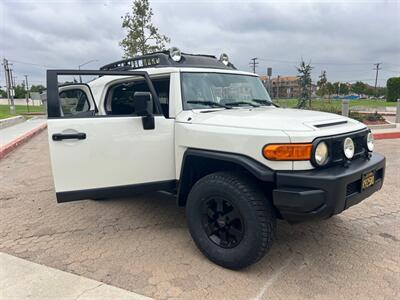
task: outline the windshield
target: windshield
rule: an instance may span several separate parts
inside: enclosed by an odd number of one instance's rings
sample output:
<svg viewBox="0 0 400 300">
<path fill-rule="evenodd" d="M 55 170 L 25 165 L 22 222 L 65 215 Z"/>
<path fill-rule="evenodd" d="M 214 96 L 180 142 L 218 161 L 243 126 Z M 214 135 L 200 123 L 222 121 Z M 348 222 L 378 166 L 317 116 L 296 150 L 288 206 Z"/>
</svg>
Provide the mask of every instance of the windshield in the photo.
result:
<svg viewBox="0 0 400 300">
<path fill-rule="evenodd" d="M 182 81 L 182 92 L 183 106 L 184 110 L 220 107 L 228 108 L 242 106 L 256 107 L 262 105 L 271 105 L 271 100 L 265 88 L 259 78 L 254 76 L 236 74 L 220 73 L 182 73 L 181 79 Z"/>
</svg>

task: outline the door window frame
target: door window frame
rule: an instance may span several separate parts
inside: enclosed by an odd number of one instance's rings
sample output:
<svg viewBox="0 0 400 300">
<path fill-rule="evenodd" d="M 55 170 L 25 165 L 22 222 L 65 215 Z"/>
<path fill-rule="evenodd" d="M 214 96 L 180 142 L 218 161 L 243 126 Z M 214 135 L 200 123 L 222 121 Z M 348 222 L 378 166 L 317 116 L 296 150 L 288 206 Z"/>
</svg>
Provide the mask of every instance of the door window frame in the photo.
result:
<svg viewBox="0 0 400 300">
<path fill-rule="evenodd" d="M 68 118 L 76 118 L 80 116 L 62 116 L 60 106 L 59 92 L 58 77 L 60 75 L 84 75 L 107 76 L 142 76 L 145 80 L 148 85 L 151 95 L 152 93 L 153 100 L 155 104 L 155 115 L 163 115 L 161 106 L 158 97 L 151 80 L 147 72 L 145 71 L 112 71 L 90 70 L 65 70 L 58 69 L 54 70 L 47 70 L 47 110 L 49 119 Z M 113 115 L 106 115 L 104 116 L 92 116 L 95 117 L 109 117 Z M 92 97 L 96 108 L 95 100 L 92 95 L 86 95 Z M 126 117 L 131 115 L 114 115 L 117 116 L 124 116 Z M 92 93 L 90 88 L 89 86 L 90 93 Z"/>
<path fill-rule="evenodd" d="M 89 106 L 89 110 L 85 112 L 81 112 L 81 114 L 82 114 L 93 111 L 93 117 L 97 112 L 98 114 L 98 108 L 93 96 L 90 86 L 86 83 L 65 83 L 67 84 L 62 84 L 58 86 L 58 94 L 59 98 L 61 93 L 72 90 L 79 90 L 83 92 L 86 96 Z M 61 117 L 66 118 L 70 118 L 89 117 L 86 115 L 79 115 L 80 113 L 79 113 L 75 115 L 69 115 L 65 116 L 63 111 L 61 111 L 62 109 L 61 101 L 59 100 Z"/>
<path fill-rule="evenodd" d="M 107 102 L 110 95 L 111 90 L 117 85 L 129 82 L 135 81 L 136 80 L 131 78 L 122 81 L 118 80 L 119 81 L 114 83 L 110 83 L 107 86 L 104 99 L 103 108 L 105 115 L 100 116 L 103 117 L 135 117 L 138 115 L 132 114 L 114 114 L 110 113 L 107 109 Z M 168 78 L 169 87 L 168 88 L 168 107 L 170 104 L 171 82 L 171 78 L 170 73 L 163 73 L 161 74 L 151 75 L 150 79 L 155 90 L 154 86 L 153 81 L 162 80 Z M 161 103 L 159 99 L 157 93 L 157 99 L 159 106 L 160 104 L 160 109 L 158 109 L 156 104 L 156 110 L 159 110 L 154 112 L 154 116 L 163 116 L 167 119 L 170 119 L 165 116 L 161 106 Z"/>
</svg>

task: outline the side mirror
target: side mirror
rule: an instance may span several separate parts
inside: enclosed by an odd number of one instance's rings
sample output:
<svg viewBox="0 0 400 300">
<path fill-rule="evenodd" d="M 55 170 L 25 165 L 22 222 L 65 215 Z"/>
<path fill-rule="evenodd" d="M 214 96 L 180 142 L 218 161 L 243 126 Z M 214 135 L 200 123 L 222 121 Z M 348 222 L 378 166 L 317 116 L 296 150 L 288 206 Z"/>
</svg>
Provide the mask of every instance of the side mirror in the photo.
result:
<svg viewBox="0 0 400 300">
<path fill-rule="evenodd" d="M 154 108 L 152 96 L 150 92 L 135 92 L 134 95 L 134 103 L 135 111 L 138 116 L 142 116 L 142 118 L 143 128 L 146 130 L 150 130 L 155 128 L 155 123 L 153 113 L 153 106 Z"/>
<path fill-rule="evenodd" d="M 153 101 L 152 96 L 150 92 L 135 92 L 134 95 L 134 105 L 135 111 L 138 116 L 145 116 L 152 115 L 153 113 Z"/>
</svg>

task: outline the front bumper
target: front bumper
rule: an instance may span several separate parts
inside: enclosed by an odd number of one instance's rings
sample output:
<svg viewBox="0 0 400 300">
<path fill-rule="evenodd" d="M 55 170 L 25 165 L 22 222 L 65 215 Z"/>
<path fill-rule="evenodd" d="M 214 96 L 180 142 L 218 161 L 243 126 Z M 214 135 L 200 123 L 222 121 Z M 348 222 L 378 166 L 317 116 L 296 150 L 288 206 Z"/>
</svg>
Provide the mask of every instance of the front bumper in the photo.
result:
<svg viewBox="0 0 400 300">
<path fill-rule="evenodd" d="M 283 218 L 291 222 L 295 222 L 313 219 L 323 219 L 342 212 L 344 210 L 360 202 L 380 189 L 383 183 L 385 170 L 385 157 L 374 152 L 369 159 L 360 158 L 351 162 L 349 166 L 336 166 L 323 169 L 318 169 L 303 171 L 294 171 L 290 172 L 282 171 L 276 173 L 276 189 L 273 190 L 273 202 Z M 375 184 L 365 190 L 361 190 L 361 185 L 362 175 L 371 171 L 375 173 Z"/>
</svg>

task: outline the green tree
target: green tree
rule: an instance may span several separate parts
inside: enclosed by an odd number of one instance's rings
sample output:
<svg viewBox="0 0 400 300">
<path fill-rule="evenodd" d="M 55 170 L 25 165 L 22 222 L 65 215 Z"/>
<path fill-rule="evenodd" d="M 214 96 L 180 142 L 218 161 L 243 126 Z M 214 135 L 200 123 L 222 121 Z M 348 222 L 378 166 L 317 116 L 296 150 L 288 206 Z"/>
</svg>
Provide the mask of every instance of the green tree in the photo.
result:
<svg viewBox="0 0 400 300">
<path fill-rule="evenodd" d="M 153 13 L 148 0 L 134 0 L 132 4 L 131 11 L 124 16 L 120 17 L 123 19 L 122 28 L 127 31 L 127 35 L 120 43 L 120 45 L 123 49 L 125 58 L 133 57 L 137 55 L 142 55 L 153 52 L 164 50 L 166 43 L 170 43 L 170 39 L 166 36 L 159 33 L 159 29 L 152 24 L 152 19 Z"/>
<path fill-rule="evenodd" d="M 326 71 L 324 70 L 319 77 L 319 80 L 317 82 L 317 88 L 318 86 L 317 95 L 319 95 L 321 97 L 323 97 L 326 93 L 326 86 L 327 80 Z"/>
<path fill-rule="evenodd" d="M 349 87 L 350 86 L 346 83 L 341 83 L 340 88 L 340 94 L 344 95 L 348 95 L 350 90 Z"/>
<path fill-rule="evenodd" d="M 300 98 L 299 96 L 297 107 L 300 108 L 305 108 L 307 101 L 309 102 L 309 107 L 311 107 L 311 82 L 312 84 L 311 76 L 311 72 L 313 68 L 310 63 L 306 64 L 303 59 L 300 64 L 297 68 L 299 80 L 300 88 Z"/>
<path fill-rule="evenodd" d="M 366 85 L 365 90 L 364 88 L 364 93 L 369 96 L 373 96 L 375 95 L 375 91 L 374 87 L 373 87 Z"/>
<path fill-rule="evenodd" d="M 334 93 L 342 95 L 347 95 L 349 92 L 349 88 L 347 84 L 342 82 L 335 82 L 333 83 L 334 89 Z"/>
<path fill-rule="evenodd" d="M 40 85 L 32 85 L 30 88 L 30 92 L 37 92 L 42 93 L 46 88 L 42 85 L 38 84 Z"/>
<path fill-rule="evenodd" d="M 26 93 L 25 86 L 22 82 L 22 84 L 17 84 L 19 85 L 14 86 L 14 91 L 15 93 L 14 98 L 19 99 L 25 98 L 26 97 Z"/>
<path fill-rule="evenodd" d="M 331 82 L 327 82 L 326 85 L 326 92 L 328 96 L 329 101 L 330 99 L 332 94 L 334 94 L 336 90 L 335 91 L 335 87 Z"/>
<path fill-rule="evenodd" d="M 387 93 L 387 88 L 385 87 L 378 87 L 376 91 L 376 95 L 379 97 L 380 96 L 385 96 Z"/>
<path fill-rule="evenodd" d="M 334 89 L 334 94 L 336 93 L 338 96 L 341 91 L 341 83 L 339 82 L 335 82 L 332 84 Z"/>
<path fill-rule="evenodd" d="M 357 82 L 351 85 L 351 91 L 359 95 L 364 94 L 365 92 L 365 90 L 367 86 L 366 84 L 360 81 L 357 81 Z"/>
<path fill-rule="evenodd" d="M 392 77 L 387 80 L 387 101 L 391 101 L 392 102 L 397 101 L 397 99 L 400 99 L 400 77 Z"/>
<path fill-rule="evenodd" d="M 3 90 L 0 88 L 0 98 L 7 98 L 7 92 Z"/>
</svg>

